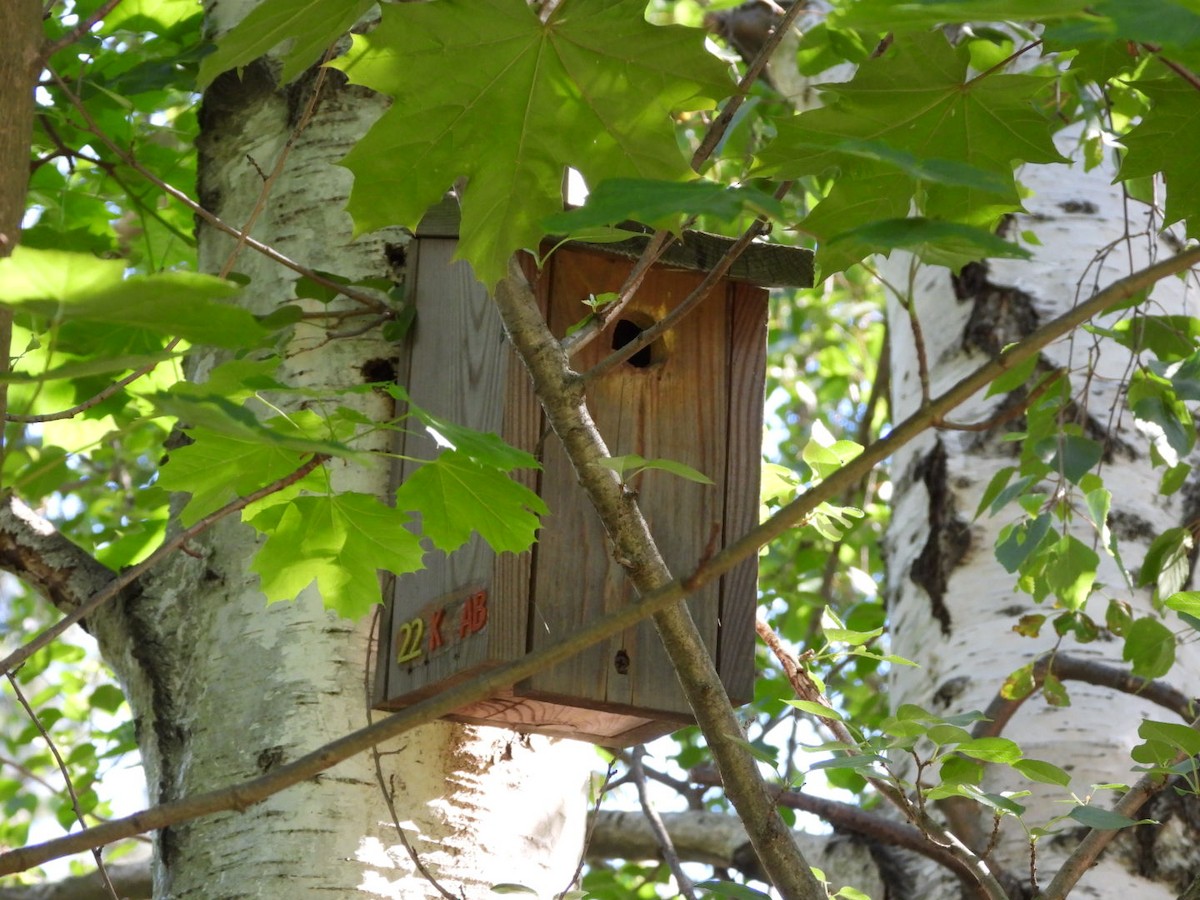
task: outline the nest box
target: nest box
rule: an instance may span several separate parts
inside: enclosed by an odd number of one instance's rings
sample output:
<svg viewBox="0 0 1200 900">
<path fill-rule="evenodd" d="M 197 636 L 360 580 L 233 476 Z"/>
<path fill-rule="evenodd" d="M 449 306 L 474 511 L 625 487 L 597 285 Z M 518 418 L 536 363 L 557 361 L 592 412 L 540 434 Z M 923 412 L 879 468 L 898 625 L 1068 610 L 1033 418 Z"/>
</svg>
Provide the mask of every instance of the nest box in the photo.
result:
<svg viewBox="0 0 1200 900">
<path fill-rule="evenodd" d="M 398 377 L 417 405 L 462 425 L 493 432 L 540 457 L 542 470 L 518 474 L 548 505 L 534 549 L 522 554 L 495 554 L 477 536 L 454 554 L 431 553 L 428 568 L 393 580 L 382 626 L 376 694 L 379 708 L 400 709 L 450 685 L 570 636 L 582 625 L 632 600 L 636 592 L 611 554 L 611 546 L 544 416 L 489 297 L 465 263 L 452 261 L 457 241 L 457 207 L 443 204 L 426 217 L 408 246 L 409 284 L 418 314 L 398 367 Z M 586 387 L 588 406 L 612 454 L 681 461 L 710 477 L 715 485 L 701 485 L 662 471 L 646 471 L 630 481 L 672 574 L 691 573 L 702 559 L 744 534 L 757 520 L 767 321 L 767 286 L 810 286 L 813 265 L 809 251 L 759 244 L 745 252 L 729 275 L 678 327 Z M 495 696 L 457 711 L 451 718 L 621 746 L 655 738 L 694 720 L 654 626 L 649 620 Z M 732 701 L 742 704 L 752 698 L 757 564 L 752 558 L 687 601 Z M 577 371 L 584 371 L 664 316 L 693 290 L 731 241 L 690 232 L 672 246 L 616 321 L 572 360 Z M 646 241 L 636 239 L 620 244 L 567 244 L 553 253 L 534 286 L 550 328 L 560 338 L 588 313 L 584 298 L 619 289 Z M 437 450 L 425 434 L 405 434 L 401 459 L 431 458 Z M 401 480 L 418 464 L 406 461 L 398 466 Z"/>
</svg>

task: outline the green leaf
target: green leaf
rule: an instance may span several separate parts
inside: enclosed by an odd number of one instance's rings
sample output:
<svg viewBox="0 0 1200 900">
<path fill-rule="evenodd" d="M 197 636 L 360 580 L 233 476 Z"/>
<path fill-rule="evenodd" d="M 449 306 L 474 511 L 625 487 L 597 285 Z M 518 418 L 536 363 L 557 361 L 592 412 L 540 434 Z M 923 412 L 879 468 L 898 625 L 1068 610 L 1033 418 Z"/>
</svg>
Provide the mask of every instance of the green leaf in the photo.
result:
<svg viewBox="0 0 1200 900">
<path fill-rule="evenodd" d="M 236 437 L 200 428 L 194 428 L 188 431 L 193 443 L 171 450 L 167 461 L 160 470 L 158 484 L 166 490 L 189 492 L 192 496 L 180 514 L 180 521 L 187 527 L 240 496 L 244 496 L 298 469 L 305 459 L 306 454 L 286 447 L 264 442 L 259 434 L 248 437 Z"/>
<path fill-rule="evenodd" d="M 602 182 L 591 191 L 583 207 L 549 216 L 542 222 L 546 233 L 575 235 L 586 229 L 618 224 L 629 219 L 679 233 L 687 216 L 703 216 L 730 224 L 745 216 L 765 215 L 780 220 L 784 214 L 783 204 L 770 195 L 748 187 L 732 187 L 704 180 L 682 182 L 642 179 L 610 179 Z"/>
<path fill-rule="evenodd" d="M 1027 259 L 1032 256 L 1030 251 L 1003 239 L 986 229 L 959 223 L 933 220 L 919 217 L 911 217 L 873 222 L 835 235 L 828 240 L 830 252 L 836 252 L 840 242 L 851 241 L 856 247 L 867 246 L 874 252 L 888 253 L 897 248 L 911 252 L 927 264 L 945 266 L 957 273 L 966 264 L 988 258 L 1012 258 Z"/>
<path fill-rule="evenodd" d="M 1108 329 L 1102 329 L 1097 332 L 1109 335 L 1118 343 L 1136 353 L 1151 351 L 1160 361 L 1169 362 L 1187 359 L 1193 354 L 1200 339 L 1200 318 L 1182 315 L 1138 315 L 1132 318 L 1122 320 Z"/>
<path fill-rule="evenodd" d="M 1060 539 L 1051 554 L 1051 559 L 1046 566 L 1045 575 L 1047 585 L 1069 610 L 1081 609 L 1090 593 L 1096 577 L 1099 557 L 1093 550 L 1073 535 L 1067 535 Z"/>
<path fill-rule="evenodd" d="M 414 472 L 396 491 L 397 508 L 420 512 L 422 532 L 431 539 L 436 547 L 448 553 L 462 546 L 474 530 L 497 552 L 523 552 L 533 543 L 539 523 L 538 516 L 548 512 L 544 502 L 533 492 L 494 468 L 481 465 L 460 451 L 446 451 Z"/>
<path fill-rule="evenodd" d="M 1058 450 L 1050 462 L 1051 467 L 1061 472 L 1071 483 L 1078 484 L 1081 478 L 1099 464 L 1103 454 L 1103 447 L 1099 442 L 1079 435 L 1065 434 L 1059 440 Z"/>
<path fill-rule="evenodd" d="M 1027 778 L 1037 782 L 1068 787 L 1071 777 L 1069 773 L 1059 767 L 1048 762 L 1032 759 L 1022 759 L 1013 762 L 1012 766 Z"/>
<path fill-rule="evenodd" d="M 863 449 L 861 445 L 847 440 L 841 440 L 828 443 L 815 436 L 804 446 L 802 453 L 803 460 L 819 477 L 824 478 L 841 468 L 860 454 Z"/>
<path fill-rule="evenodd" d="M 1159 596 L 1169 596 L 1175 594 L 1185 585 L 1190 573 L 1190 556 L 1194 543 L 1190 530 L 1181 526 L 1167 530 L 1153 541 L 1147 551 L 1138 574 L 1137 586 L 1155 585 Z"/>
<path fill-rule="evenodd" d="M 1038 76 L 992 74 L 974 79 L 968 76 L 969 54 L 953 48 L 940 33 L 899 35 L 890 51 L 861 65 L 853 82 L 826 86 L 822 107 L 778 123 L 778 136 L 759 156 L 765 174 L 791 178 L 841 173 L 833 190 L 798 227 L 824 240 L 874 220 L 903 218 L 920 185 L 920 208 L 925 217 L 990 227 L 1004 214 L 1021 208 L 1013 173 L 1013 160 L 1032 162 L 1065 162 L 1051 142 L 1049 124 L 1033 107 L 1034 100 L 1051 82 Z M 894 167 L 890 161 L 864 159 L 853 152 L 862 145 L 841 149 L 841 141 L 875 141 L 918 160 L 951 160 L 995 178 L 988 189 L 926 180 Z"/>
<path fill-rule="evenodd" d="M 830 719 L 837 721 L 843 721 L 843 717 L 838 711 L 818 702 L 801 700 L 787 700 L 786 703 L 791 706 L 802 711 L 821 718 Z"/>
<path fill-rule="evenodd" d="M 1032 377 L 1040 360 L 1036 354 L 1001 375 L 989 385 L 986 396 L 992 396 L 1009 393 L 1027 384 Z"/>
<path fill-rule="evenodd" d="M 125 697 L 123 693 L 116 685 L 110 684 L 99 685 L 91 694 L 89 702 L 92 707 L 100 709 L 110 713 L 116 712 L 125 701 Z"/>
<path fill-rule="evenodd" d="M 315 580 L 325 606 L 348 618 L 362 618 L 382 599 L 378 570 L 385 569 L 399 575 L 421 569 L 423 553 L 418 537 L 403 526 L 408 517 L 368 495 L 350 492 L 333 495 L 303 496 L 264 508 L 246 521 L 268 537 L 250 567 L 261 576 L 262 588 L 269 601 L 292 600 Z"/>
<path fill-rule="evenodd" d="M 678 461 L 663 459 L 648 460 L 636 454 L 610 457 L 599 460 L 599 464 L 616 472 L 623 481 L 627 481 L 646 469 L 659 469 L 700 484 L 712 485 L 714 482 L 696 469 Z"/>
<path fill-rule="evenodd" d="M 1016 743 L 1008 739 L 996 737 L 987 737 L 962 742 L 955 747 L 956 752 L 987 762 L 1010 764 L 1014 763 L 1022 758 L 1021 750 Z"/>
<path fill-rule="evenodd" d="M 1154 679 L 1166 674 L 1174 664 L 1176 643 L 1174 635 L 1168 628 L 1155 618 L 1144 617 L 1134 621 L 1127 631 L 1122 656 L 1124 660 L 1132 662 L 1132 672 L 1140 677 Z"/>
<path fill-rule="evenodd" d="M 202 61 L 197 81 L 200 87 L 206 87 L 221 73 L 230 69 L 243 67 L 285 42 L 289 44 L 282 55 L 281 83 L 287 84 L 319 60 L 323 52 L 353 25 L 372 4 L 374 0 L 265 0 L 250 11 L 235 27 L 217 40 L 217 50 Z"/>
<path fill-rule="evenodd" d="M 1017 471 L 1016 467 L 1007 466 L 1000 469 L 993 475 L 980 500 L 974 516 L 977 519 L 989 505 L 993 503 L 1008 484 L 1011 478 Z"/>
<path fill-rule="evenodd" d="M 214 277 L 186 272 L 172 272 L 124 277 L 125 262 L 118 260 L 101 260 L 90 255 L 51 250 L 39 250 L 18 246 L 10 258 L 0 260 L 0 296 L 5 306 L 60 322 L 85 321 L 137 327 L 158 334 L 183 338 L 191 342 L 233 348 L 259 346 L 268 334 L 251 314 L 243 309 L 215 301 L 232 297 L 240 289 L 234 284 Z"/>
<path fill-rule="evenodd" d="M 845 27 L 870 29 L 876 31 L 926 29 L 945 24 L 971 22 L 1035 20 L 1041 22 L 1080 16 L 1090 4 L 1087 0 L 973 0 L 969 3 L 940 0 L 860 0 L 839 11 L 832 19 L 837 24 Z"/>
<path fill-rule="evenodd" d="M 388 384 L 384 387 L 395 399 L 406 405 L 407 412 L 420 421 L 438 446 L 453 450 L 482 465 L 508 472 L 514 469 L 538 469 L 540 465 L 532 454 L 514 447 L 495 434 L 477 431 L 457 424 L 427 411 L 413 404 L 406 390 L 400 385 Z"/>
<path fill-rule="evenodd" d="M 1139 724 L 1138 735 L 1149 741 L 1158 741 L 1168 744 L 1177 751 L 1189 756 L 1200 754 L 1200 733 L 1190 726 L 1179 723 L 1165 722 L 1149 719 L 1145 719 Z"/>
<path fill-rule="evenodd" d="M 655 27 L 644 21 L 644 0 L 565 0 L 543 24 L 523 0 L 441 0 L 435 3 L 384 4 L 380 24 L 365 36 L 356 35 L 349 55 L 334 62 L 354 82 L 393 96 L 394 104 L 342 162 L 356 174 L 349 207 L 359 233 L 391 225 L 416 226 L 423 212 L 462 176 L 469 180 L 462 198 L 459 255 L 470 261 L 481 281 L 493 286 L 504 274 L 509 255 L 520 247 L 536 247 L 543 235 L 542 221 L 562 207 L 562 179 L 567 165 L 576 168 L 590 185 L 612 178 L 683 180 L 691 176 L 676 140 L 671 112 L 708 108 L 732 89 L 722 64 L 704 51 L 701 31 L 677 26 Z"/>
<path fill-rule="evenodd" d="M 1166 607 L 1194 617 L 1200 617 L 1200 592 L 1192 591 L 1183 591 L 1172 594 L 1163 602 Z"/>
<path fill-rule="evenodd" d="M 1195 88 L 1178 79 L 1173 78 L 1159 82 L 1138 82 L 1138 89 L 1149 96 L 1153 104 L 1142 120 L 1122 139 L 1127 149 L 1118 176 L 1123 179 L 1152 176 L 1162 171 L 1167 187 L 1166 206 L 1163 227 L 1184 219 L 1189 219 L 1188 234 L 1192 238 L 1200 235 L 1200 222 L 1195 218 L 1200 209 L 1200 174 L 1179 149 L 1200 142 L 1200 112 L 1195 101 Z"/>
<path fill-rule="evenodd" d="M 222 396 L 194 392 L 189 385 L 179 385 L 180 390 L 149 395 L 148 399 L 161 411 L 178 417 L 188 430 L 195 427 L 247 442 L 264 442 L 300 453 L 315 453 L 352 458 L 360 453 L 342 442 L 353 437 L 353 430 L 345 420 L 334 421 L 337 414 L 324 419 L 312 410 L 300 410 L 287 415 L 261 420 L 246 408 L 230 402 Z"/>
<path fill-rule="evenodd" d="M 1009 573 L 1015 573 L 1026 561 L 1048 535 L 1052 524 L 1052 517 L 1048 514 L 1044 514 L 1031 521 L 1024 521 L 1001 532 L 997 539 L 996 554 L 997 559 Z"/>
<path fill-rule="evenodd" d="M 1113 811 L 1091 806 L 1082 805 L 1074 807 L 1068 814 L 1069 817 L 1090 828 L 1101 830 L 1116 830 L 1149 821 L 1151 820 L 1134 820 Z"/>
</svg>

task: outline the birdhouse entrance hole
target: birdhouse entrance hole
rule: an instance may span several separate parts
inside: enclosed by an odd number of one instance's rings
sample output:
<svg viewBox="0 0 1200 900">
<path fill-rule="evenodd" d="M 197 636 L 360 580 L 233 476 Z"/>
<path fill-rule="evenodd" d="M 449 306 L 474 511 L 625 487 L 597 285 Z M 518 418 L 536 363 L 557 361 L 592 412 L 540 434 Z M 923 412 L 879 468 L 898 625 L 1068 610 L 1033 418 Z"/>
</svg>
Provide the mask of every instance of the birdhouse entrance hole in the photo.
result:
<svg viewBox="0 0 1200 900">
<path fill-rule="evenodd" d="M 612 350 L 618 350 L 633 342 L 646 330 L 655 324 L 648 316 L 632 312 L 621 318 L 615 323 L 612 340 Z M 664 359 L 662 338 L 659 338 L 632 354 L 625 363 L 635 368 L 646 368 Z"/>
</svg>

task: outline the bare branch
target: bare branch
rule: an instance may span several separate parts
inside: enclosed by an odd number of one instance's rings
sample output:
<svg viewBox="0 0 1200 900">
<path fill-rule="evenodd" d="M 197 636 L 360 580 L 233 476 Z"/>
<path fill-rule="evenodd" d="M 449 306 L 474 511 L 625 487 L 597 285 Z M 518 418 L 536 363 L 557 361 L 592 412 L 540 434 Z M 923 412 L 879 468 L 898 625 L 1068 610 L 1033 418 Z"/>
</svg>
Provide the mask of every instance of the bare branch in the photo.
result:
<svg viewBox="0 0 1200 900">
<path fill-rule="evenodd" d="M 0 887 L 0 900 L 111 900 L 111 895 L 100 880 L 97 871 L 87 874 L 39 884 L 7 887 Z M 110 864 L 107 868 L 112 883 L 119 895 L 126 900 L 152 900 L 152 879 L 149 861 Z"/>
<path fill-rule="evenodd" d="M 1060 653 L 1048 653 L 1039 658 L 1033 665 L 1032 677 L 1035 689 L 1041 687 L 1048 675 L 1052 674 L 1062 680 L 1078 681 L 1141 697 L 1174 713 L 1190 725 L 1198 713 L 1196 701 L 1164 682 L 1142 678 L 1121 667 L 1094 660 L 1088 660 Z M 1034 692 L 1032 691 L 1021 698 L 1009 699 L 998 694 L 990 703 L 984 713 L 988 720 L 978 722 L 972 731 L 975 738 L 999 736 L 1015 713 Z"/>
<path fill-rule="evenodd" d="M 610 455 L 586 407 L 579 376 L 571 370 L 568 357 L 549 329 L 515 257 L 510 262 L 509 275 L 498 284 L 494 298 L 506 331 L 527 369 L 548 420 L 559 439 L 584 490 L 600 518 L 630 581 L 642 596 L 673 582 L 634 497 L 623 489 L 615 473 L 601 463 Z M 709 653 L 686 606 L 680 602 L 655 614 L 655 623 L 684 692 L 724 778 L 727 794 L 751 833 L 751 839 L 773 884 L 784 896 L 817 900 L 825 894 L 771 800 L 756 763 L 743 739 L 742 732 Z"/>
<path fill-rule="evenodd" d="M 23 580 L 65 614 L 72 613 L 109 584 L 117 576 L 84 550 L 64 536 L 47 520 L 36 513 L 15 496 L 7 495 L 0 502 L 0 568 Z"/>
<path fill-rule="evenodd" d="M 20 705 L 34 725 L 42 739 L 49 749 L 64 780 L 65 787 L 77 820 L 83 828 L 87 826 L 69 770 L 55 743 L 35 711 L 29 703 L 16 679 L 10 672 L 6 676 Z M 91 851 L 97 867 L 98 876 L 109 896 L 114 900 L 121 900 L 116 891 L 105 866 L 100 849 L 96 848 Z"/>
</svg>

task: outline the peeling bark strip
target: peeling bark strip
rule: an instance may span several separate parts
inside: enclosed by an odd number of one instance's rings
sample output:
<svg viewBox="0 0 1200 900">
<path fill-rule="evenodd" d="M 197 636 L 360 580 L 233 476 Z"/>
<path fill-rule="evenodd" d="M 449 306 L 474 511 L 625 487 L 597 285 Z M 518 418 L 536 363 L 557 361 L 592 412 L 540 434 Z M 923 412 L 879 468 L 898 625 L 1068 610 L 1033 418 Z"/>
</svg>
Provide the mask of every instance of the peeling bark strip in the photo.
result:
<svg viewBox="0 0 1200 900">
<path fill-rule="evenodd" d="M 966 556 L 971 544 L 969 525 L 959 515 L 947 483 L 947 452 L 939 439 L 929 453 L 916 466 L 915 477 L 925 484 L 929 498 L 928 518 L 929 526 L 928 540 L 909 572 L 911 580 L 924 589 L 930 598 L 932 614 L 940 624 L 943 635 L 949 636 L 951 632 L 951 618 L 945 599 L 949 575 Z"/>
</svg>

